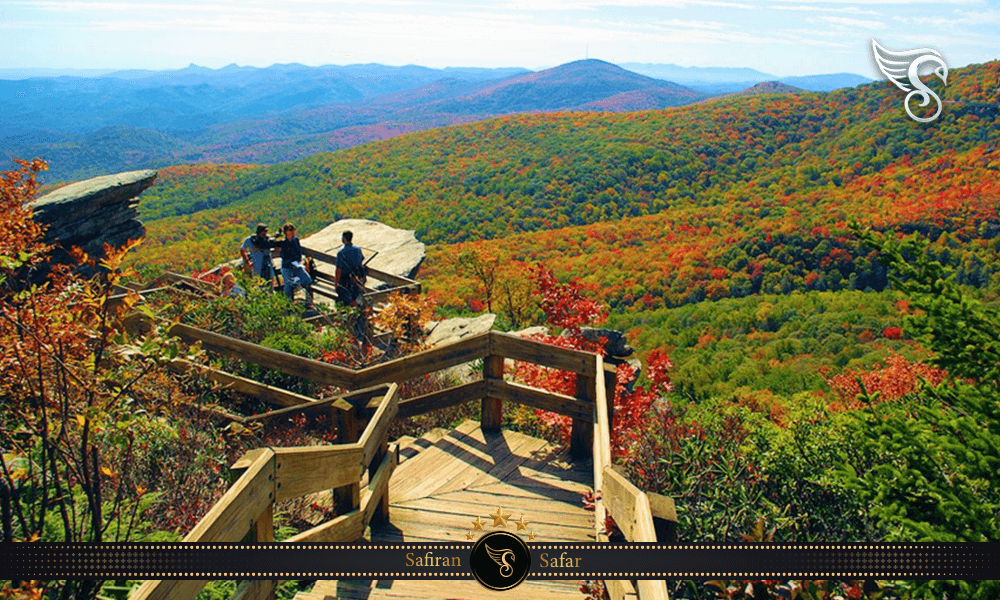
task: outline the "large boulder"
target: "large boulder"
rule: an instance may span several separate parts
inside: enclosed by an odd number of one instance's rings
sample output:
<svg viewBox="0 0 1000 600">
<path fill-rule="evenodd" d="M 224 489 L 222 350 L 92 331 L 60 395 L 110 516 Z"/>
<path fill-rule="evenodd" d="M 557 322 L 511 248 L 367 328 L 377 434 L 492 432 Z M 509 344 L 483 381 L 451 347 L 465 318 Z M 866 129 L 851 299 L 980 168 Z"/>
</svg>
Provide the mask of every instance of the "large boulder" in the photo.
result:
<svg viewBox="0 0 1000 600">
<path fill-rule="evenodd" d="M 624 358 L 630 356 L 634 353 L 634 348 L 629 345 L 628 341 L 623 332 L 615 330 L 586 327 L 582 327 L 580 330 L 582 336 L 589 341 L 597 344 L 601 343 L 602 338 L 606 340 L 604 344 L 605 353 L 608 358 Z"/>
<path fill-rule="evenodd" d="M 94 257 L 102 257 L 105 242 L 113 247 L 120 247 L 130 240 L 145 236 L 145 228 L 138 218 L 138 196 L 153 184 L 158 172 L 151 170 L 141 170 L 98 177 L 65 186 L 32 202 L 35 220 L 47 226 L 45 241 L 57 245 L 52 260 L 62 262 L 68 259 L 68 249 L 76 245 Z"/>
<path fill-rule="evenodd" d="M 416 238 L 414 231 L 397 229 L 375 221 L 360 219 L 346 219 L 335 222 L 314 234 L 302 239 L 302 245 L 311 249 L 335 255 L 342 246 L 341 238 L 344 231 L 349 230 L 353 231 L 353 243 L 361 248 L 366 258 L 377 252 L 374 258 L 368 263 L 369 267 L 395 275 L 411 278 L 415 278 L 418 269 L 425 257 L 425 245 Z"/>
<path fill-rule="evenodd" d="M 492 327 L 496 319 L 496 314 L 487 313 L 476 317 L 467 318 L 459 317 L 429 323 L 424 327 L 427 334 L 425 342 L 428 347 L 433 347 L 451 344 L 472 336 L 489 331 Z"/>
</svg>

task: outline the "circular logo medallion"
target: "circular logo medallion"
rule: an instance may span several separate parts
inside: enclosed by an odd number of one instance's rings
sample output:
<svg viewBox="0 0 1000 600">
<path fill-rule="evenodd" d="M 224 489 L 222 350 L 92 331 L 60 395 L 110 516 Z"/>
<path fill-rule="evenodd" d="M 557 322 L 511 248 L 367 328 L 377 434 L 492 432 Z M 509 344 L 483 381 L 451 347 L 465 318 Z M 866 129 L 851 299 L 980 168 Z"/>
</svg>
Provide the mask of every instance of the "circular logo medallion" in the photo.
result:
<svg viewBox="0 0 1000 600">
<path fill-rule="evenodd" d="M 470 560 L 471 570 L 476 580 L 489 590 L 502 591 L 512 589 L 524 581 L 530 569 L 531 557 L 529 548 L 519 536 L 503 531 L 494 531 L 483 536 L 473 546 Z"/>
</svg>

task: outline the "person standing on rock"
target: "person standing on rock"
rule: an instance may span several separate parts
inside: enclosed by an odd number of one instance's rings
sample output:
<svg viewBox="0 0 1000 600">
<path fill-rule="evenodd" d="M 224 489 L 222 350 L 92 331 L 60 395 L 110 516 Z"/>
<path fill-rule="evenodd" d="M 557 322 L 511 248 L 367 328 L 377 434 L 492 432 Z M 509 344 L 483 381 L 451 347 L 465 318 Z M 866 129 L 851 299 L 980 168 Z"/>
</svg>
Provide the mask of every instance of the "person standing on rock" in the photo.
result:
<svg viewBox="0 0 1000 600">
<path fill-rule="evenodd" d="M 245 266 L 251 270 L 253 275 L 269 281 L 272 289 L 276 286 L 276 275 L 273 264 L 271 250 L 276 244 L 267 238 L 268 227 L 262 223 L 258 223 L 255 234 L 247 237 L 244 241 L 240 250 Z"/>
<path fill-rule="evenodd" d="M 289 300 L 294 300 L 294 289 L 296 285 L 302 286 L 306 292 L 307 305 L 311 307 L 313 303 L 312 279 L 303 266 L 303 257 L 301 245 L 299 239 L 296 235 L 296 227 L 291 223 L 286 223 L 283 227 L 284 238 L 277 243 L 282 261 L 281 272 L 284 283 L 284 290 Z"/>
<path fill-rule="evenodd" d="M 353 232 L 349 230 L 342 233 L 343 248 L 337 254 L 335 279 L 338 301 L 345 306 L 357 306 L 363 294 L 363 288 L 366 278 L 366 269 L 364 265 L 364 257 L 360 248 L 352 244 Z"/>
</svg>

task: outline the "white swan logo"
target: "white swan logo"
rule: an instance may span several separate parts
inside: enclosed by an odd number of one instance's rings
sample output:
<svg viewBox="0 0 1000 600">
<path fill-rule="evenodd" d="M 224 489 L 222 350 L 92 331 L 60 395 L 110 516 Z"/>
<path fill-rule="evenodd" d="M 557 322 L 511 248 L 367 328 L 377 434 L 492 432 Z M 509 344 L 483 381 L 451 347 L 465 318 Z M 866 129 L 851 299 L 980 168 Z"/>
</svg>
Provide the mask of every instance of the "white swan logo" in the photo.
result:
<svg viewBox="0 0 1000 600">
<path fill-rule="evenodd" d="M 489 546 L 484 544 L 488 554 L 492 560 L 501 566 L 500 571 L 500 575 L 503 577 L 510 577 L 513 573 L 513 568 L 511 564 L 507 562 L 508 554 L 512 564 L 516 560 L 513 551 L 509 549 L 494 550 Z"/>
<path fill-rule="evenodd" d="M 933 73 L 947 86 L 948 67 L 943 57 L 938 51 L 931 48 L 922 48 L 904 51 L 892 51 L 884 48 L 872 37 L 871 42 L 871 55 L 878 70 L 902 91 L 907 92 L 904 102 L 905 111 L 913 120 L 924 123 L 933 121 L 941 114 L 942 102 L 939 96 L 920 80 L 919 73 L 921 69 L 933 68 Z M 933 99 L 936 103 L 937 107 L 933 115 L 925 118 L 916 116 L 911 110 L 910 102 L 915 96 L 923 101 L 918 105 L 925 108 Z"/>
</svg>

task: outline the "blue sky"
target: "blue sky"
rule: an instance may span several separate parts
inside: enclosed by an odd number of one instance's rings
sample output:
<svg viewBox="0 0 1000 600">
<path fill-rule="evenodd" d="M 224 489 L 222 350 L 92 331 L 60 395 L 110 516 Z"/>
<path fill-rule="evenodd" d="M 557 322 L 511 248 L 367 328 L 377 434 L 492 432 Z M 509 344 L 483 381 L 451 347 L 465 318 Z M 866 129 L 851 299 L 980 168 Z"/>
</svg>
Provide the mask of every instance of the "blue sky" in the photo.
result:
<svg viewBox="0 0 1000 600">
<path fill-rule="evenodd" d="M 520 67 L 539 69 L 590 56 L 613 62 L 673 63 L 688 66 L 750 67 L 781 76 L 848 71 L 875 78 L 868 56 L 868 39 L 874 36 L 889 49 L 899 50 L 929 46 L 939 49 L 952 67 L 1000 58 L 1000 0 L 885 0 L 865 3 L 836 0 L 489 0 L 462 3 L 427 0 L 370 0 L 364 3 L 323 0 L 102 0 L 0 0 L 0 68 L 129 68 L 172 69 L 194 64 L 216 68 L 231 64 L 259 66 L 295 62 L 311 65 L 376 62 L 393 65 Z"/>
</svg>

